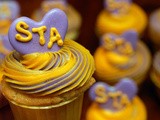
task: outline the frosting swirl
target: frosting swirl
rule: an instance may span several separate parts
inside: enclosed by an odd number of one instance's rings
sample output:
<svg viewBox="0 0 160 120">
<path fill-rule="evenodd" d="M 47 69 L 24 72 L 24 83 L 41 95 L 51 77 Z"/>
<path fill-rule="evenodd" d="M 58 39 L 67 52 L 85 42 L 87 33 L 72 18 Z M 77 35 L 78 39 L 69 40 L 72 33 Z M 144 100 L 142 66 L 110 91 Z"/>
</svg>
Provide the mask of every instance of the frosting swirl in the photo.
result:
<svg viewBox="0 0 160 120">
<path fill-rule="evenodd" d="M 15 51 L 10 54 L 7 56 L 5 61 L 3 64 L 5 80 L 11 87 L 21 91 L 27 94 L 33 94 L 38 96 L 42 96 L 47 95 L 54 93 L 55 95 L 59 95 L 69 91 L 73 89 L 77 89 L 81 87 L 91 78 L 94 71 L 95 70 L 93 57 L 91 55 L 88 50 L 87 50 L 83 47 L 75 42 L 70 40 L 65 40 L 63 46 L 59 51 L 55 52 L 38 53 L 34 53 L 23 55 L 21 56 L 20 54 Z"/>
</svg>

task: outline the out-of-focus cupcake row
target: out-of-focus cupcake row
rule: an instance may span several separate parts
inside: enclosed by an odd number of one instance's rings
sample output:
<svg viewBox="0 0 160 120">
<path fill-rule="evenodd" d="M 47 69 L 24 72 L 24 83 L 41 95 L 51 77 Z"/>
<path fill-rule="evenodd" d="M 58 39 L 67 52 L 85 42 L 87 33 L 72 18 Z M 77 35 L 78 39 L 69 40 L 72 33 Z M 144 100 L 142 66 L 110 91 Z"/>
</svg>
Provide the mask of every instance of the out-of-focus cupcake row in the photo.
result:
<svg viewBox="0 0 160 120">
<path fill-rule="evenodd" d="M 89 95 L 93 103 L 89 108 L 87 114 L 87 120 L 111 120 L 109 119 L 117 120 L 121 120 L 123 119 L 130 120 L 134 118 L 134 120 L 147 120 L 147 112 L 144 104 L 136 94 L 138 90 L 138 88 L 144 81 L 150 77 L 157 89 L 157 95 L 160 94 L 160 61 L 159 63 L 160 55 L 160 51 L 157 50 L 160 48 L 160 10 L 157 10 L 151 14 L 149 17 L 142 8 L 138 5 L 132 2 L 132 0 L 103 0 L 103 9 L 98 15 L 96 19 L 95 28 L 95 33 L 99 39 L 99 43 L 96 49 L 93 54 L 96 68 L 94 76 L 97 81 L 90 89 Z M 65 37 L 76 41 L 80 34 L 80 28 L 82 24 L 83 19 L 78 11 L 71 5 L 65 0 L 44 0 L 39 8 L 33 12 L 31 16 L 33 20 L 40 21 L 46 13 L 50 10 L 54 8 L 58 8 L 62 10 L 67 14 L 68 20 L 68 31 Z M 3 62 L 4 57 L 12 51 L 15 50 L 10 44 L 7 34 L 11 23 L 20 16 L 20 7 L 16 0 L 12 1 L 0 1 L 0 54 L 1 62 Z M 151 42 L 153 43 L 154 53 L 152 53 L 143 39 L 144 36 L 148 36 L 145 31 L 149 27 L 148 31 Z"/>
</svg>

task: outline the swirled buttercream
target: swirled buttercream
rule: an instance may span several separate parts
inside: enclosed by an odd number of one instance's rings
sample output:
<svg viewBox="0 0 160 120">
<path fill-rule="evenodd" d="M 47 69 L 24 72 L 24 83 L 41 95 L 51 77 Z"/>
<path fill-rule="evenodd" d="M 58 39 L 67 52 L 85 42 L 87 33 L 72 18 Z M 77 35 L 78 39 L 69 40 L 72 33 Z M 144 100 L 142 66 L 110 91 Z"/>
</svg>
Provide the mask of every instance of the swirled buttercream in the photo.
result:
<svg viewBox="0 0 160 120">
<path fill-rule="evenodd" d="M 98 47 L 94 54 L 94 58 L 96 69 L 95 73 L 96 79 L 100 79 L 99 80 L 111 83 L 111 84 L 116 83 L 119 78 L 128 77 L 133 79 L 139 84 L 143 81 L 149 68 L 150 68 L 150 64 L 151 58 L 150 53 L 144 43 L 139 41 L 137 44 L 137 48 L 134 53 L 134 54 L 130 56 L 126 56 L 121 54 L 117 54 L 111 51 L 106 51 L 102 46 Z"/>
<path fill-rule="evenodd" d="M 81 87 L 91 78 L 94 71 L 95 70 L 93 57 L 91 55 L 88 50 L 87 50 L 83 47 L 75 42 L 70 40 L 65 40 L 63 47 L 58 51 L 56 52 L 34 53 L 23 55 L 21 55 L 15 51 L 8 55 L 5 60 L 3 64 L 5 80 L 12 88 L 19 90 L 27 94 L 33 94 L 38 96 L 42 96 L 52 94 L 59 95 L 74 89 L 77 89 Z"/>
</svg>

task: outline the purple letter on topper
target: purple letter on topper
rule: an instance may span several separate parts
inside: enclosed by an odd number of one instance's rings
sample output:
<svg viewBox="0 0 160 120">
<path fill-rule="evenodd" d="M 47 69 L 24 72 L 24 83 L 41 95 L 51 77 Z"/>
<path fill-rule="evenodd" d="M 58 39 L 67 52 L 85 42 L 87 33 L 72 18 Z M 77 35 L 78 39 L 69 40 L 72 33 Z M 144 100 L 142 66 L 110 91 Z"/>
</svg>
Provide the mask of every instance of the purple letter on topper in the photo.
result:
<svg viewBox="0 0 160 120">
<path fill-rule="evenodd" d="M 107 109 L 113 111 L 117 111 L 121 109 L 127 105 L 128 104 L 130 104 L 130 102 L 134 97 L 135 96 L 137 91 L 137 87 L 135 83 L 131 79 L 127 78 L 123 78 L 125 79 L 121 79 L 120 82 L 113 87 L 103 82 L 98 82 L 96 83 L 90 88 L 89 93 L 91 99 L 99 104 L 99 106 L 105 109 Z"/>
<path fill-rule="evenodd" d="M 15 20 L 11 25 L 8 36 L 12 46 L 14 47 L 14 49 L 22 54 L 27 54 L 35 52 L 40 52 L 57 51 L 62 47 L 68 27 L 68 20 L 66 14 L 61 10 L 56 8 L 51 10 L 44 16 L 44 17 L 41 22 L 36 22 L 26 17 L 22 17 Z"/>
</svg>

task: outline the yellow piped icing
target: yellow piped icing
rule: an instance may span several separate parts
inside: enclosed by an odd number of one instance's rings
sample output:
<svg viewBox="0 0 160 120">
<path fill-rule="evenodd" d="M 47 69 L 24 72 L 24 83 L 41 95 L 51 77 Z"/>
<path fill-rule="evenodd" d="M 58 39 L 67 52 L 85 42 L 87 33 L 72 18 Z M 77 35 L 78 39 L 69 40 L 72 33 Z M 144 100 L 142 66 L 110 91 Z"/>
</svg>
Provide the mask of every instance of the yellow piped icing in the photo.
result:
<svg viewBox="0 0 160 120">
<path fill-rule="evenodd" d="M 16 26 L 16 30 L 21 33 L 25 34 L 27 37 L 23 37 L 23 36 L 19 34 L 15 34 L 17 35 L 15 37 L 17 38 L 15 39 L 21 42 L 28 42 L 32 40 L 32 34 L 27 30 L 29 27 L 30 26 L 26 23 L 22 21 L 21 21 L 17 23 Z"/>
<path fill-rule="evenodd" d="M 54 45 L 52 44 L 57 41 L 57 43 L 60 47 L 61 46 L 63 45 L 63 41 L 59 33 L 56 28 L 51 28 L 50 33 L 50 40 L 48 44 L 48 48 L 50 48 Z"/>
<path fill-rule="evenodd" d="M 48 95 L 53 93 L 57 95 L 67 92 L 73 89 L 77 89 L 83 86 L 91 77 L 95 69 L 93 57 L 91 55 L 88 50 L 87 50 L 83 47 L 75 42 L 70 40 L 65 40 L 63 47 L 60 50 L 56 52 L 37 53 L 33 53 L 21 56 L 17 53 L 15 51 L 11 53 L 5 58 L 5 62 L 3 63 L 4 73 L 5 78 L 4 78 L 9 85 L 14 88 L 28 94 L 34 94 L 40 96 Z"/>
<path fill-rule="evenodd" d="M 32 32 L 37 32 L 38 33 L 40 37 L 39 41 L 40 45 L 44 45 L 45 43 L 44 33 L 47 29 L 47 27 L 46 26 L 42 26 L 38 28 L 32 28 Z"/>
<path fill-rule="evenodd" d="M 129 100 L 128 96 L 120 91 L 111 92 L 106 90 L 103 86 L 100 85 L 96 87 L 95 92 L 95 94 L 98 96 L 95 98 L 95 102 L 100 103 L 107 103 L 109 99 L 112 99 L 113 101 L 112 106 L 118 110 L 120 110 L 124 108 L 124 107 L 129 105 L 130 104 L 130 100 Z"/>
<path fill-rule="evenodd" d="M 32 33 L 27 29 L 29 29 L 29 25 L 25 22 L 21 21 L 16 24 L 16 29 L 19 33 L 24 34 L 28 37 L 23 37 L 22 35 L 18 34 L 17 33 L 15 37 L 17 41 L 23 42 L 27 42 L 31 41 L 33 36 L 32 37 Z M 48 49 L 51 49 L 54 43 L 57 42 L 58 46 L 63 46 L 63 41 L 60 34 L 59 34 L 58 30 L 54 27 L 53 27 L 51 28 L 50 29 L 50 38 L 48 44 Z M 44 44 L 45 46 L 46 41 L 44 36 L 45 30 L 46 32 L 47 28 L 46 26 L 39 26 L 41 27 L 33 28 L 32 27 L 32 32 L 40 34 L 39 35 L 39 44 L 43 46 Z"/>
<path fill-rule="evenodd" d="M 104 44 L 103 47 L 107 50 L 111 50 L 109 51 L 116 49 L 117 47 L 118 52 L 122 54 L 129 55 L 135 54 L 134 53 L 134 51 L 132 46 L 130 42 L 128 42 L 124 39 L 121 37 L 117 38 L 114 40 L 111 39 L 109 35 L 105 35 L 107 36 L 104 36 L 103 40 Z"/>
</svg>

